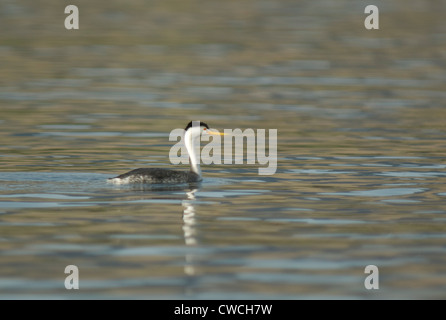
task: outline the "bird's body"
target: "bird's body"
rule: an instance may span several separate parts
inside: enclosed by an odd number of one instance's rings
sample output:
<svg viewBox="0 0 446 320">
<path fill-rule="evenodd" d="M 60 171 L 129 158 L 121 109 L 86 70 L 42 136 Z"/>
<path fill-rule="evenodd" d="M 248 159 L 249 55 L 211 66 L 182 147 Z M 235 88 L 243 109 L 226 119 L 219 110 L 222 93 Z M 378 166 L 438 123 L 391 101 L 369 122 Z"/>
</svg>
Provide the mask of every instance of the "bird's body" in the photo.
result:
<svg viewBox="0 0 446 320">
<path fill-rule="evenodd" d="M 117 184 L 133 184 L 137 183 L 142 184 L 168 184 L 189 183 L 198 182 L 202 180 L 200 164 L 200 160 L 195 151 L 194 142 L 200 138 L 201 134 L 224 135 L 224 134 L 217 131 L 213 131 L 209 129 L 208 125 L 202 122 L 191 122 L 185 128 L 184 138 L 186 148 L 189 154 L 190 166 L 190 171 L 185 171 L 173 170 L 162 168 L 141 168 L 130 171 L 113 178 L 108 179 L 108 181 Z"/>
<path fill-rule="evenodd" d="M 185 171 L 173 170 L 161 168 L 139 168 L 118 176 L 114 178 L 109 179 L 111 183 L 120 184 L 140 183 L 147 184 L 155 184 L 178 183 L 183 183 L 198 182 L 203 179 L 197 174 L 193 172 L 189 171 Z"/>
</svg>

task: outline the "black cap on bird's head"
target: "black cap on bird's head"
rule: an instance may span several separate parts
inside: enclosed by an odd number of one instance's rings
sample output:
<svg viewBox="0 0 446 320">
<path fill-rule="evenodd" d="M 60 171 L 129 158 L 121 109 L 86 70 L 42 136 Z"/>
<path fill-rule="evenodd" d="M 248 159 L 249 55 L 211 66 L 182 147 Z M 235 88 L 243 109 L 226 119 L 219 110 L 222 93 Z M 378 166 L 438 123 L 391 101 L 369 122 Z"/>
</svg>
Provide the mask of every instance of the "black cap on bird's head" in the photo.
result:
<svg viewBox="0 0 446 320">
<path fill-rule="evenodd" d="M 206 127 L 204 128 L 209 129 L 209 127 L 206 123 L 199 121 L 192 121 L 190 122 L 189 122 L 185 129 L 186 132 L 189 128 L 190 128 L 194 126 L 198 126 L 197 125 L 199 122 L 199 127 Z"/>
</svg>

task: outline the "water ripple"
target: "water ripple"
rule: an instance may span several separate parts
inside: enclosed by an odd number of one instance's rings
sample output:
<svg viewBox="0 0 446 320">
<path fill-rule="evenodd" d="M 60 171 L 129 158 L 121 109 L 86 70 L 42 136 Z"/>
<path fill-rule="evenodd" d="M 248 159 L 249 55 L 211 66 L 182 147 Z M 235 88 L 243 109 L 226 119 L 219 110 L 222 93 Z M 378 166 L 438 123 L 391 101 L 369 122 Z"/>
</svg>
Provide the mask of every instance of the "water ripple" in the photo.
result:
<svg viewBox="0 0 446 320">
<path fill-rule="evenodd" d="M 386 188 L 384 189 L 362 190 L 345 192 L 323 193 L 318 193 L 323 195 L 344 196 L 351 196 L 372 197 L 387 197 L 398 196 L 409 195 L 413 194 L 420 193 L 427 191 L 429 189 L 423 188 Z"/>
</svg>

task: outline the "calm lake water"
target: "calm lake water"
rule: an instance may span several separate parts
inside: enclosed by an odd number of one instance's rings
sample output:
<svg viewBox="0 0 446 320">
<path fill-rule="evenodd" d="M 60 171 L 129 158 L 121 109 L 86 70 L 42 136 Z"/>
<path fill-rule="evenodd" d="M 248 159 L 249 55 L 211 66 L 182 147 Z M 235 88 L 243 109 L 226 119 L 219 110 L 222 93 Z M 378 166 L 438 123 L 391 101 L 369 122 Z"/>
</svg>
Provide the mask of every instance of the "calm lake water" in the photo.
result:
<svg viewBox="0 0 446 320">
<path fill-rule="evenodd" d="M 77 1 L 80 13 L 80 30 L 64 29 L 64 4 L 56 7 L 49 0 L 1 2 L 0 7 L 0 232 L 0 299 L 411 299 L 446 299 L 446 23 L 446 1 L 373 1 L 380 11 L 380 30 L 364 29 L 364 9 L 371 1 L 166 1 L 117 3 Z M 176 167 L 169 163 L 170 130 L 183 127 L 191 120 L 203 120 L 216 129 L 277 129 L 277 173 L 267 176 L 258 175 L 259 164 L 203 165 L 204 182 L 195 186 L 118 186 L 107 184 L 106 179 L 139 167 Z M 79 290 L 65 290 L 65 269 L 69 264 L 79 267 Z M 379 290 L 367 290 L 364 285 L 367 264 L 379 268 Z"/>
</svg>

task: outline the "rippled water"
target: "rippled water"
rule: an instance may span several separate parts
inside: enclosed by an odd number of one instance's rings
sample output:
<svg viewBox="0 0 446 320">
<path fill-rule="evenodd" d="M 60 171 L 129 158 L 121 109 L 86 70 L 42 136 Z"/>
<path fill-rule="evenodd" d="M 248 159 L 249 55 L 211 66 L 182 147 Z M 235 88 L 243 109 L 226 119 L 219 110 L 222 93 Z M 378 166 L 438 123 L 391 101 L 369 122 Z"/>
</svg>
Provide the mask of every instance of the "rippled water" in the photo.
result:
<svg viewBox="0 0 446 320">
<path fill-rule="evenodd" d="M 258 299 L 354 298 L 377 299 L 445 298 L 446 276 L 445 66 L 446 48 L 445 1 L 379 2 L 381 30 L 367 31 L 363 26 L 365 2 L 256 1 L 154 2 L 149 8 L 136 0 L 124 5 L 80 2 L 80 30 L 63 30 L 64 11 L 48 5 L 50 1 L 40 0 L 32 3 L 3 1 L 0 6 L 0 62 L 0 275 L 0 298 L 31 298 Z M 106 183 L 106 179 L 138 167 L 170 167 L 168 153 L 174 142 L 168 140 L 171 129 L 184 127 L 191 120 L 203 120 L 216 129 L 278 129 L 277 173 L 270 176 L 257 175 L 259 164 L 203 165 L 204 180 L 200 185 L 154 186 L 118 186 Z M 76 265 L 80 273 L 80 290 L 65 290 L 65 266 Z M 366 265 L 379 267 L 379 290 L 367 290 L 364 286 Z"/>
</svg>

